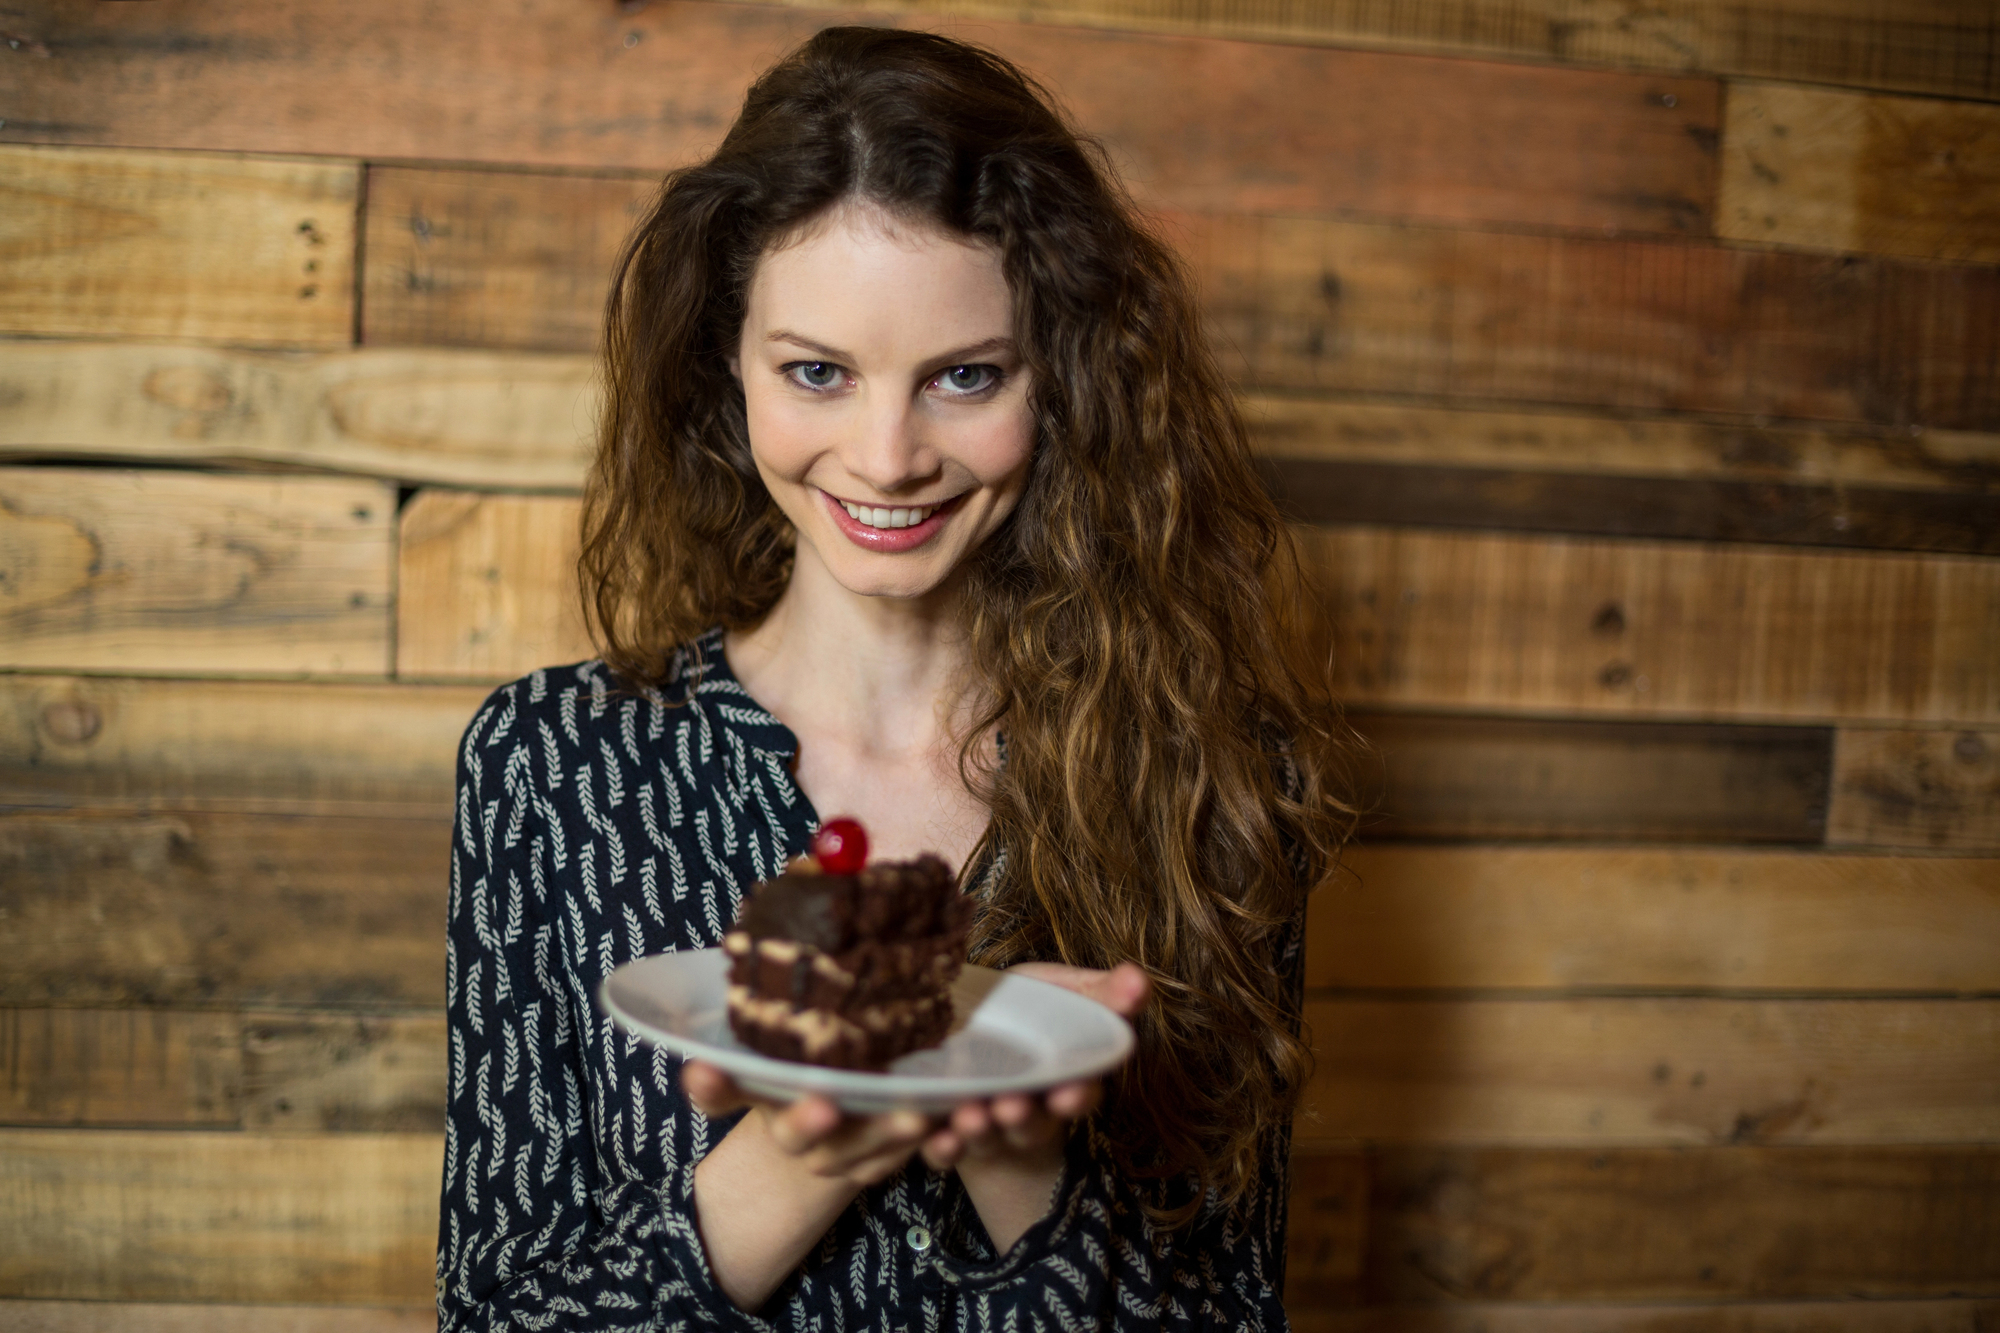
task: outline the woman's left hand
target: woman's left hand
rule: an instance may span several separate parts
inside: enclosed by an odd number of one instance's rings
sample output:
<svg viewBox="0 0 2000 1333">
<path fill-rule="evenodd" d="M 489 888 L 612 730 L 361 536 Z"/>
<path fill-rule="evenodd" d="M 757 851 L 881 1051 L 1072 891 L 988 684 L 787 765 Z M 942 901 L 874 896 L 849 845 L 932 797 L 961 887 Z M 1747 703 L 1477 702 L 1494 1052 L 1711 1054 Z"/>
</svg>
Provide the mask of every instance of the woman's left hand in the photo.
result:
<svg viewBox="0 0 2000 1333">
<path fill-rule="evenodd" d="M 956 1166 L 992 1239 L 1003 1253 L 1045 1211 L 1060 1171 L 1067 1124 L 1092 1112 L 1102 1098 L 1101 1079 L 1065 1083 L 1039 1094 L 1014 1094 L 960 1104 L 922 1143 L 922 1157 L 935 1170 Z M 1144 971 L 1129 961 L 1107 971 L 1046 963 L 1023 963 L 1009 970 L 1070 989 L 1130 1019 L 1143 1008 L 1151 985 Z"/>
</svg>

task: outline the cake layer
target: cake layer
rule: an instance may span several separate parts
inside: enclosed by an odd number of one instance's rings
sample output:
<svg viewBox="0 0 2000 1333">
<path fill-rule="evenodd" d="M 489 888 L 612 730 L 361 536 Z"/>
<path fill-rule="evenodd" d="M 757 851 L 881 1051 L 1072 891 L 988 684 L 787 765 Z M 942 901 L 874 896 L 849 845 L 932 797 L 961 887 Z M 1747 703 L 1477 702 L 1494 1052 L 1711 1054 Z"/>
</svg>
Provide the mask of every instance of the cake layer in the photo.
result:
<svg viewBox="0 0 2000 1333">
<path fill-rule="evenodd" d="M 938 1044 L 949 1031 L 954 1012 L 948 995 L 932 995 L 895 1000 L 840 1014 L 754 995 L 746 987 L 731 985 L 728 990 L 728 1011 L 732 1031 L 748 1048 L 777 1058 L 845 1069 L 880 1070 L 903 1054 Z"/>
</svg>

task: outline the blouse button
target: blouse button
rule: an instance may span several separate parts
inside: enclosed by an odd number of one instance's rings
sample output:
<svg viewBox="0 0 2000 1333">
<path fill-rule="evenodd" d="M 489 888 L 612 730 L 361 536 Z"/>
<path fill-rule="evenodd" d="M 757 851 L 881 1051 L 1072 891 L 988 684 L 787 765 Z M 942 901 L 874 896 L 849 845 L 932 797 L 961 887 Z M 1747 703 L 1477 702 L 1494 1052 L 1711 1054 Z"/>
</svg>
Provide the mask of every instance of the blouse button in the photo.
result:
<svg viewBox="0 0 2000 1333">
<path fill-rule="evenodd" d="M 919 1254 L 924 1254 L 930 1250 L 932 1243 L 931 1233 L 924 1227 L 920 1225 L 912 1225 L 906 1233 L 906 1240 L 910 1247 Z"/>
</svg>

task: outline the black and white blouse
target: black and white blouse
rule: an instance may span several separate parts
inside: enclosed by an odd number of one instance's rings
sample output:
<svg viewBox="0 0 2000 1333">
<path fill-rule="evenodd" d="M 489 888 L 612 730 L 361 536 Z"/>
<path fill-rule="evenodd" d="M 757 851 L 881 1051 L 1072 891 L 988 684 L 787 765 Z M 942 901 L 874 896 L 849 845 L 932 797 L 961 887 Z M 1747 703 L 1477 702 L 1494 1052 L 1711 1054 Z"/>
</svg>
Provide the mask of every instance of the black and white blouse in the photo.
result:
<svg viewBox="0 0 2000 1333">
<path fill-rule="evenodd" d="M 1187 1328 L 1281 1330 L 1288 1138 L 1273 1135 L 1259 1191 L 1243 1214 L 1209 1207 L 1178 1232 L 1148 1225 L 1138 1185 L 1119 1174 L 1089 1131 L 1075 1132 L 1052 1210 L 1003 1256 L 996 1255 L 955 1174 L 930 1172 L 920 1160 L 857 1198 L 757 1316 L 741 1313 L 714 1283 L 694 1222 L 692 1171 L 734 1121 L 709 1121 L 682 1097 L 677 1058 L 614 1029 L 593 998 L 613 967 L 650 953 L 719 945 L 743 890 L 806 849 L 819 819 L 790 774 L 796 739 L 729 674 L 718 630 L 678 653 L 665 698 L 620 693 L 601 661 L 536 672 L 494 692 L 465 732 L 460 752 L 448 924 L 449 1103 L 437 1266 L 440 1330 L 793 1329 L 825 1333 Z M 1297 930 L 1278 965 L 1298 977 Z"/>
</svg>

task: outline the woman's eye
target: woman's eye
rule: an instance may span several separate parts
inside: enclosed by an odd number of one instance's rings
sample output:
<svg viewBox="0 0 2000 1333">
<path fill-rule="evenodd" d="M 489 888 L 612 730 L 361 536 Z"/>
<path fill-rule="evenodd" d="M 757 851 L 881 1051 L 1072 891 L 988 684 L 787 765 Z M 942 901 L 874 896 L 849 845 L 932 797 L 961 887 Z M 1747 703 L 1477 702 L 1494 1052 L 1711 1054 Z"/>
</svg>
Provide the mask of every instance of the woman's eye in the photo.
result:
<svg viewBox="0 0 2000 1333">
<path fill-rule="evenodd" d="M 998 382 L 999 376 L 996 367 L 984 365 L 967 365 L 949 368 L 933 382 L 953 394 L 974 394 L 989 388 Z"/>
<path fill-rule="evenodd" d="M 795 363 L 786 368 L 786 374 L 803 387 L 816 390 L 821 390 L 837 387 L 843 379 L 842 369 L 833 363 L 819 362 Z"/>
</svg>

